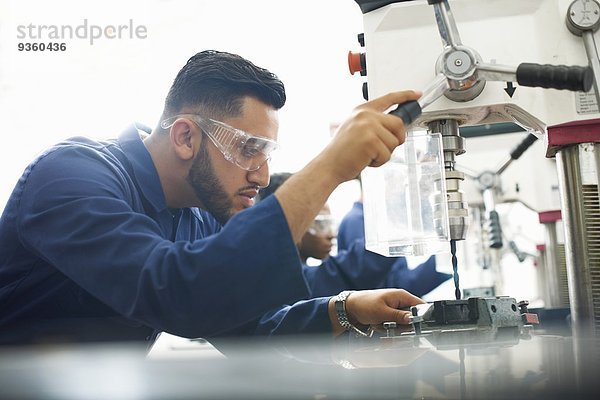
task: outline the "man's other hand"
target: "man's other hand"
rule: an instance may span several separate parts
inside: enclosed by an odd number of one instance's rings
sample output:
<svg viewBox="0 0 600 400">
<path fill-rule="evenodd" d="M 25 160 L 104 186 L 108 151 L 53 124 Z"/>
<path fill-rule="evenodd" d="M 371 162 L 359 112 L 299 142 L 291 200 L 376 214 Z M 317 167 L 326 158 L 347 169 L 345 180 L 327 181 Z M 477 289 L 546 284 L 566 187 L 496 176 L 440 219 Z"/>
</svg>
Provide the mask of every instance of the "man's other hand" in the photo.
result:
<svg viewBox="0 0 600 400">
<path fill-rule="evenodd" d="M 402 289 L 378 289 L 372 290 L 355 291 L 348 296 L 346 302 L 346 312 L 351 323 L 355 325 L 378 325 L 389 321 L 404 325 L 408 325 L 409 322 L 410 312 L 402 309 L 418 304 L 426 303 L 422 299 Z M 339 334 L 345 330 L 338 322 L 334 306 L 335 296 L 329 301 L 329 314 L 332 324 L 334 334 Z"/>
</svg>

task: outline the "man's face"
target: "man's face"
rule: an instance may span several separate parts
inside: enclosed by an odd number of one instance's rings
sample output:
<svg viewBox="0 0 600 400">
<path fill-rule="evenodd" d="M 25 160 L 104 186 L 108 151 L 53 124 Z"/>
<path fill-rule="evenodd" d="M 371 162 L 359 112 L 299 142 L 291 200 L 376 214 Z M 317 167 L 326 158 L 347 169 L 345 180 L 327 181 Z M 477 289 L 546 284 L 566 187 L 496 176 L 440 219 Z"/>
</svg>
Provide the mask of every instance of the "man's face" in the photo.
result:
<svg viewBox="0 0 600 400">
<path fill-rule="evenodd" d="M 188 181 L 206 210 L 210 212 L 223 225 L 231 216 L 240 211 L 254 205 L 254 199 L 258 192 L 259 188 L 267 186 L 269 182 L 269 170 L 267 162 L 256 171 L 247 171 L 225 159 L 223 155 L 206 135 L 204 135 L 197 155 L 188 174 Z M 278 121 L 277 111 L 271 107 L 250 96 L 244 99 L 242 116 L 223 119 L 222 122 L 255 136 L 263 137 L 277 141 Z"/>
</svg>

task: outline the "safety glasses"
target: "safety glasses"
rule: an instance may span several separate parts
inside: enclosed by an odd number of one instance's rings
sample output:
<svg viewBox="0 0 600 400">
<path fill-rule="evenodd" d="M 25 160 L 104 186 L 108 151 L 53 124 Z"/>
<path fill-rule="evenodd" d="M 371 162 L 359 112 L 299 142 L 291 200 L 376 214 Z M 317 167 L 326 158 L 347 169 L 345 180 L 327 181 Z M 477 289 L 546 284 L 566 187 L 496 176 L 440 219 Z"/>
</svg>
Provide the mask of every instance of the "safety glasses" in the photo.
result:
<svg viewBox="0 0 600 400">
<path fill-rule="evenodd" d="M 323 235 L 321 234 L 330 235 L 337 235 L 337 227 L 334 219 L 331 214 L 318 214 L 313 221 L 310 226 L 308 230 L 310 234 L 317 235 Z"/>
<path fill-rule="evenodd" d="M 232 127 L 222 122 L 203 117 L 193 114 L 179 114 L 162 121 L 160 125 L 162 129 L 167 129 L 171 127 L 178 118 L 186 118 L 194 121 L 211 140 L 220 151 L 226 159 L 241 168 L 248 171 L 253 171 L 257 170 L 270 160 L 271 153 L 279 147 L 275 141 L 261 137 L 255 136 L 238 129 Z"/>
</svg>

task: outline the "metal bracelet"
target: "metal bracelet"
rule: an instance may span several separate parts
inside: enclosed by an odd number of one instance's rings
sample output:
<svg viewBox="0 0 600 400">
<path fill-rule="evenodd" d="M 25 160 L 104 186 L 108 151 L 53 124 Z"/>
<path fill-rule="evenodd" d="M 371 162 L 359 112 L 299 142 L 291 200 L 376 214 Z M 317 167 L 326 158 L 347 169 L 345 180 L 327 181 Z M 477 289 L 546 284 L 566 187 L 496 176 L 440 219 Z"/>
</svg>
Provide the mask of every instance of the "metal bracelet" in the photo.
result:
<svg viewBox="0 0 600 400">
<path fill-rule="evenodd" d="M 368 333 L 361 330 L 352 324 L 349 320 L 346 310 L 346 301 L 349 296 L 354 291 L 343 291 L 335 297 L 334 304 L 337 318 L 339 323 L 345 330 L 353 332 L 357 336 L 369 337 L 372 335 L 372 331 L 369 331 Z"/>
</svg>

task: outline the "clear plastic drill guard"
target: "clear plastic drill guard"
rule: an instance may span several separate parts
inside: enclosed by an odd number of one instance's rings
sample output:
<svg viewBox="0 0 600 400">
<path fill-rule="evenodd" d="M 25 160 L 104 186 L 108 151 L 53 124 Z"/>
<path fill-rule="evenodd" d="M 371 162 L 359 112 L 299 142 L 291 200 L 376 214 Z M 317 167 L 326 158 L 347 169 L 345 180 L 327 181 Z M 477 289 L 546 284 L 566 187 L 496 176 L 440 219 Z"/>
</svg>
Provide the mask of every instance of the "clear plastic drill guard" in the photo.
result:
<svg viewBox="0 0 600 400">
<path fill-rule="evenodd" d="M 403 144 L 395 149 L 390 160 L 385 164 L 376 168 L 368 167 L 361 173 L 365 227 L 365 241 L 367 250 L 386 256 L 415 256 L 428 255 L 448 251 L 449 229 L 443 156 L 442 139 L 439 133 L 432 134 L 425 131 L 409 131 Z"/>
</svg>

